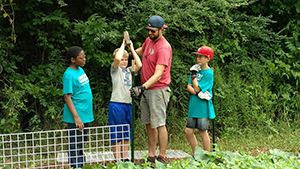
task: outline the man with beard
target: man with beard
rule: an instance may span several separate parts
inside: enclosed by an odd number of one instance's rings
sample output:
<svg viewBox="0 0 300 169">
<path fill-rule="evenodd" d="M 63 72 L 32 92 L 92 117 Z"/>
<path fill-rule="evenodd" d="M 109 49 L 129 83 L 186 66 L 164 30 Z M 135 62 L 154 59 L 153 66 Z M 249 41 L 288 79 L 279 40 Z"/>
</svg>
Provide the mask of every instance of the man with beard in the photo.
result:
<svg viewBox="0 0 300 169">
<path fill-rule="evenodd" d="M 169 43 L 164 37 L 162 33 L 167 26 L 164 23 L 163 19 L 159 16 L 156 15 L 149 18 L 146 28 L 148 33 L 148 37 L 140 48 L 136 50 L 137 54 L 142 57 L 141 84 L 143 85 L 130 88 L 131 96 L 141 98 L 141 122 L 146 125 L 148 140 L 149 155 L 147 160 L 151 162 L 155 162 L 155 159 L 163 163 L 167 163 L 168 161 L 166 157 L 166 150 L 168 139 L 168 135 L 166 127 L 166 113 L 171 91 L 168 85 L 171 81 L 170 71 L 172 58 L 172 49 Z M 157 139 L 159 144 L 159 155 L 156 157 L 156 145 Z"/>
</svg>

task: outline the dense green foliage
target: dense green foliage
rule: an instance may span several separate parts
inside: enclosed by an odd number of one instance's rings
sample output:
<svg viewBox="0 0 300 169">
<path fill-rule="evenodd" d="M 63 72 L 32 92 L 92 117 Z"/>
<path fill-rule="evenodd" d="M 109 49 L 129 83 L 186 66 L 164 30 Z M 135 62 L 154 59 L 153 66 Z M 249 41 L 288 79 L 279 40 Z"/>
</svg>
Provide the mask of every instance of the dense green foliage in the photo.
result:
<svg viewBox="0 0 300 169">
<path fill-rule="evenodd" d="M 216 54 L 210 64 L 214 69 L 214 102 L 216 114 L 216 126 L 219 136 L 224 130 L 234 131 L 240 128 L 263 128 L 266 133 L 274 132 L 274 128 L 270 127 L 275 121 L 284 121 L 296 124 L 300 119 L 299 115 L 300 99 L 298 92 L 298 83 L 300 75 L 300 68 L 299 64 L 300 50 L 299 32 L 300 26 L 300 2 L 296 0 L 285 2 L 277 0 L 266 0 L 262 1 L 250 0 L 167 0 L 163 1 L 153 0 L 133 0 L 129 1 L 119 0 L 114 1 L 88 0 L 69 1 L 65 0 L 30 0 L 24 1 L 0 0 L 1 9 L 0 26 L 0 108 L 1 114 L 0 133 L 56 129 L 64 128 L 65 124 L 61 123 L 63 106 L 61 77 L 66 68 L 65 54 L 68 47 L 75 45 L 83 47 L 87 56 L 87 63 L 84 69 L 89 77 L 93 93 L 95 122 L 91 125 L 107 125 L 107 110 L 110 97 L 111 87 L 109 68 L 112 61 L 112 53 L 122 42 L 122 32 L 127 30 L 136 48 L 141 46 L 147 35 L 145 28 L 146 22 L 151 15 L 157 14 L 162 16 L 169 28 L 164 31 L 164 35 L 173 47 L 173 58 L 171 70 L 172 81 L 170 85 L 172 90 L 171 99 L 168 110 L 168 124 L 170 136 L 184 130 L 188 108 L 188 101 L 189 95 L 186 89 L 189 67 L 195 63 L 195 56 L 189 54 L 203 45 L 211 46 Z M 146 138 L 140 124 L 136 119 L 137 127 L 136 132 L 141 141 Z M 137 105 L 136 118 L 139 118 L 139 109 Z M 139 77 L 136 77 L 136 85 L 139 85 Z"/>
</svg>

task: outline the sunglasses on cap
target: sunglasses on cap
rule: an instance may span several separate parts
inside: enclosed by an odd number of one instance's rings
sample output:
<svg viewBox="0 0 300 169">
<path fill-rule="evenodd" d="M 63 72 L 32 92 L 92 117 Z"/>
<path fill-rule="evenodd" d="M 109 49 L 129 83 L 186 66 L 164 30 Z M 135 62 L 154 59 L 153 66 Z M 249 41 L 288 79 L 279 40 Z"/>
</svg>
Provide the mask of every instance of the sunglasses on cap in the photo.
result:
<svg viewBox="0 0 300 169">
<path fill-rule="evenodd" d="M 158 29 L 154 30 L 146 28 L 146 29 L 148 32 L 151 31 L 151 33 L 154 33 L 160 29 Z"/>
</svg>

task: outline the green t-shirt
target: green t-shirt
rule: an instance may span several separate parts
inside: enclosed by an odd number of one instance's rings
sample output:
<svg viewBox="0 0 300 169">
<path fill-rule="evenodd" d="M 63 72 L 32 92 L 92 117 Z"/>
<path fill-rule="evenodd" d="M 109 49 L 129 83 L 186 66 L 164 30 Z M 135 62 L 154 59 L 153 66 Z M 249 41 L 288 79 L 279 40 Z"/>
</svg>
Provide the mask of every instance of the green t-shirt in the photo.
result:
<svg viewBox="0 0 300 169">
<path fill-rule="evenodd" d="M 62 79 L 63 83 L 63 94 L 71 94 L 71 98 L 75 108 L 83 124 L 84 123 L 88 123 L 94 121 L 93 113 L 92 100 L 92 92 L 90 87 L 89 80 L 83 69 L 80 66 L 78 70 L 68 67 L 64 74 Z M 69 123 L 74 123 L 74 119 L 66 104 L 64 106 L 63 117 L 63 121 Z"/>
<path fill-rule="evenodd" d="M 213 119 L 215 118 L 215 114 L 213 104 L 211 99 L 209 100 L 201 99 L 195 95 L 190 94 L 189 106 L 188 117 L 197 118 L 206 118 Z M 198 71 L 197 73 L 197 77 L 198 85 L 202 91 L 203 92 L 208 91 L 211 95 L 213 97 L 212 91 L 213 85 L 213 73 L 212 69 L 208 68 L 210 69 L 202 70 Z M 190 75 L 189 79 L 188 84 L 192 84 L 192 80 Z"/>
</svg>

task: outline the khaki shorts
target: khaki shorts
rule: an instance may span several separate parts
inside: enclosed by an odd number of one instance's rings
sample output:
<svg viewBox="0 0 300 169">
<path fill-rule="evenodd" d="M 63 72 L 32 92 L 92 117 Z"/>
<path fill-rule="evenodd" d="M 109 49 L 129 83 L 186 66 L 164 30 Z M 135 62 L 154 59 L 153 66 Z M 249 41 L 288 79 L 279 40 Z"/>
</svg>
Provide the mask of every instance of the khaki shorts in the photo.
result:
<svg viewBox="0 0 300 169">
<path fill-rule="evenodd" d="M 155 128 L 166 125 L 166 112 L 170 97 L 170 93 L 171 91 L 169 87 L 167 86 L 166 88 L 160 89 L 147 90 L 142 94 L 144 94 L 141 99 L 140 106 L 141 104 L 141 120 L 142 124 L 151 124 L 151 128 Z"/>
</svg>

